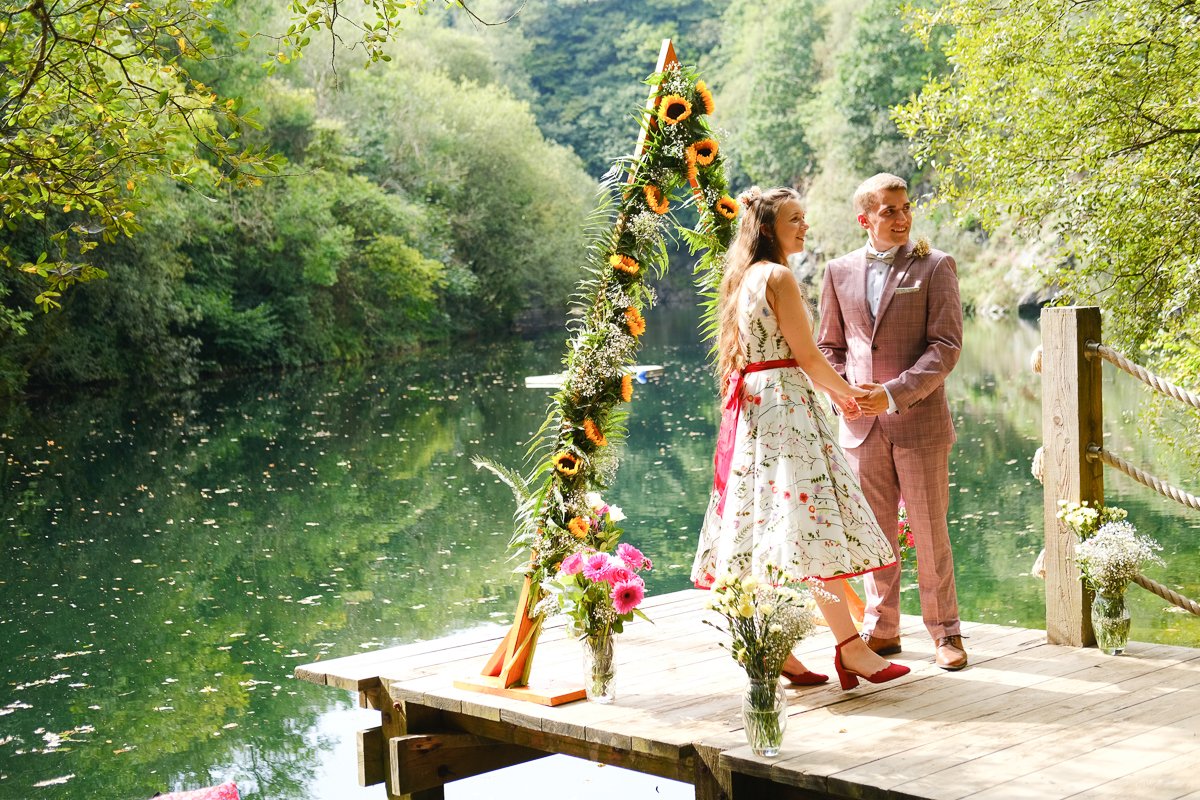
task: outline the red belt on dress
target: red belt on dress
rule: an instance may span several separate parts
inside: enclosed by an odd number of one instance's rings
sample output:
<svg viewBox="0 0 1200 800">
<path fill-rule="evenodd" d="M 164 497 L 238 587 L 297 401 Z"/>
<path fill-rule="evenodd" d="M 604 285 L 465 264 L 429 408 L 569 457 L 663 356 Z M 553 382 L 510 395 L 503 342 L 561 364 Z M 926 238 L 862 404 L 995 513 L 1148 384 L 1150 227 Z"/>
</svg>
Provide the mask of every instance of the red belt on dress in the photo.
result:
<svg viewBox="0 0 1200 800">
<path fill-rule="evenodd" d="M 729 377 L 714 460 L 714 489 L 719 495 L 717 510 L 718 516 L 722 515 L 725 502 L 728 477 L 730 472 L 742 402 L 741 381 L 745 375 L 766 370 L 800 366 L 794 358 L 753 362 L 746 365 L 739 371 L 734 371 Z"/>
</svg>

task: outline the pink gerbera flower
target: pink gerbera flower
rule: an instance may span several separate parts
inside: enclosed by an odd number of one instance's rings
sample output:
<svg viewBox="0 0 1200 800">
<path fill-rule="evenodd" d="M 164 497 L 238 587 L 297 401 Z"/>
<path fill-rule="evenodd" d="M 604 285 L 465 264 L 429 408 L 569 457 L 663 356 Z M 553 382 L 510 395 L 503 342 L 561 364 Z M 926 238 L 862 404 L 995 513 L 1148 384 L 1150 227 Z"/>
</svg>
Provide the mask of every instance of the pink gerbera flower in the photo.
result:
<svg viewBox="0 0 1200 800">
<path fill-rule="evenodd" d="M 633 571 L 628 568 L 625 563 L 618 559 L 614 558 L 610 560 L 609 565 L 604 575 L 604 580 L 612 586 L 629 581 L 634 577 Z"/>
<path fill-rule="evenodd" d="M 583 569 L 584 563 L 584 553 L 580 552 L 576 552 L 567 556 L 563 561 L 560 567 L 560 573 L 567 575 L 573 575 L 578 573 Z"/>
<path fill-rule="evenodd" d="M 635 571 L 642 569 L 645 564 L 646 560 L 643 554 L 635 547 L 627 543 L 620 543 L 616 550 L 616 554 L 630 570 Z"/>
<path fill-rule="evenodd" d="M 603 553 L 593 553 L 584 560 L 582 568 L 583 575 L 590 580 L 599 582 L 605 580 L 606 571 L 609 567 L 610 560 L 609 556 Z"/>
<path fill-rule="evenodd" d="M 614 586 L 611 595 L 617 614 L 626 614 L 631 612 L 644 600 L 644 581 L 636 576 Z"/>
</svg>

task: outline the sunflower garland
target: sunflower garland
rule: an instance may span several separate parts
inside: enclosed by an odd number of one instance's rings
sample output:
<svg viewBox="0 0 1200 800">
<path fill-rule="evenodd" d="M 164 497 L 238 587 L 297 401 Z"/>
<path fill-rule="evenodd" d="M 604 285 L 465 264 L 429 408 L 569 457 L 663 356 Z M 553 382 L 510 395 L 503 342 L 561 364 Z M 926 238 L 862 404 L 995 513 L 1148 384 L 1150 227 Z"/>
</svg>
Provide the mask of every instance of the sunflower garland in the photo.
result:
<svg viewBox="0 0 1200 800">
<path fill-rule="evenodd" d="M 589 531 L 590 526 L 587 520 L 580 516 L 576 516 L 571 519 L 568 524 L 568 531 L 577 539 L 585 539 Z"/>
<path fill-rule="evenodd" d="M 704 114 L 710 115 L 714 113 L 715 107 L 713 98 L 704 81 L 701 80 L 696 83 L 696 93 L 698 98 L 698 102 L 702 105 Z"/>
<path fill-rule="evenodd" d="M 736 218 L 739 208 L 737 201 L 727 195 L 717 201 L 715 208 L 716 211 L 727 219 L 732 220 Z"/>
<path fill-rule="evenodd" d="M 643 188 L 647 205 L 657 214 L 661 215 L 666 213 L 669 209 L 669 201 L 658 186 L 651 184 L 646 184 Z"/>
<path fill-rule="evenodd" d="M 646 331 L 646 324 L 644 319 L 638 309 L 634 306 L 630 306 L 625 310 L 624 315 L 625 321 L 631 335 L 635 337 L 639 337 Z"/>
<path fill-rule="evenodd" d="M 614 269 L 625 273 L 629 275 L 636 276 L 641 268 L 638 262 L 629 256 L 615 253 L 609 257 L 609 263 Z"/>
<path fill-rule="evenodd" d="M 610 486 L 616 472 L 627 412 L 618 405 L 633 401 L 633 379 L 626 369 L 634 363 L 646 323 L 642 310 L 654 306 L 655 294 L 645 280 L 650 273 L 661 277 L 667 269 L 666 226 L 676 208 L 694 207 L 700 222 L 692 229 L 674 223 L 677 233 L 700 258 L 695 269 L 706 307 L 704 327 L 712 336 L 716 287 L 720 279 L 721 259 L 735 231 L 738 209 L 730 194 L 724 172 L 723 157 L 708 119 L 713 107 L 711 93 L 693 68 L 676 64 L 648 78 L 658 102 L 636 110 L 646 135 L 641 159 L 620 159 L 601 184 L 600 204 L 589 225 L 587 276 L 578 288 L 564 363 L 566 379 L 552 401 L 550 413 L 529 448 L 533 470 L 527 476 L 477 458 L 476 463 L 489 468 L 512 487 L 518 499 L 517 528 L 509 546 L 529 551 L 526 573 L 536 588 L 564 558 L 582 547 L 577 520 L 592 517 L 590 494 Z M 615 534 L 610 541 L 595 546 L 608 552 L 617 546 Z"/>
<path fill-rule="evenodd" d="M 593 444 L 599 447 L 607 446 L 608 442 L 607 439 L 602 431 L 595 421 L 590 418 L 586 418 L 583 426 L 585 435 Z"/>
<path fill-rule="evenodd" d="M 673 94 L 665 97 L 659 105 L 658 115 L 661 120 L 668 125 L 676 125 L 692 115 L 692 105 L 685 98 L 678 95 Z"/>
<path fill-rule="evenodd" d="M 702 166 L 708 166 L 713 163 L 719 151 L 718 143 L 712 139 L 706 138 L 693 143 L 688 148 L 688 152 L 690 159 Z"/>
</svg>

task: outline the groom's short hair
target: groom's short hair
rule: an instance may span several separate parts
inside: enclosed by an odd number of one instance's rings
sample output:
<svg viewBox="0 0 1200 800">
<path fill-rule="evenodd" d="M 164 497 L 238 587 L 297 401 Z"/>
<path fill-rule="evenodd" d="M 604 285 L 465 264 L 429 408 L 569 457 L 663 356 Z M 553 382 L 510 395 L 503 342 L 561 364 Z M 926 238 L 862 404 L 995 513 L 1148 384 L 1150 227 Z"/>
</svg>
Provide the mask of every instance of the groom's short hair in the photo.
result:
<svg viewBox="0 0 1200 800">
<path fill-rule="evenodd" d="M 908 190 L 907 182 L 901 177 L 888 173 L 879 173 L 862 182 L 855 191 L 853 198 L 853 205 L 856 216 L 866 214 L 880 202 L 879 196 L 881 192 L 894 189 Z"/>
</svg>

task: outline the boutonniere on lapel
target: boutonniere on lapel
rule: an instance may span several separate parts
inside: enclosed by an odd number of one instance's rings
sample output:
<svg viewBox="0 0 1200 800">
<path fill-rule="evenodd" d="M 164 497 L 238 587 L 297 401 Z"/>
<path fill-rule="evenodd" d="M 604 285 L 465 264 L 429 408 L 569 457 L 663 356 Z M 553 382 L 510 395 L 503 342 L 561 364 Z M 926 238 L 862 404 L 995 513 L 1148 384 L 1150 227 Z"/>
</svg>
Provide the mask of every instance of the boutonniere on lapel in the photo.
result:
<svg viewBox="0 0 1200 800">
<path fill-rule="evenodd" d="M 931 243 L 927 237 L 922 236 L 917 239 L 914 245 L 912 252 L 913 257 L 917 258 L 921 258 L 929 255 L 931 251 Z"/>
</svg>

